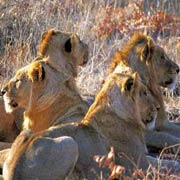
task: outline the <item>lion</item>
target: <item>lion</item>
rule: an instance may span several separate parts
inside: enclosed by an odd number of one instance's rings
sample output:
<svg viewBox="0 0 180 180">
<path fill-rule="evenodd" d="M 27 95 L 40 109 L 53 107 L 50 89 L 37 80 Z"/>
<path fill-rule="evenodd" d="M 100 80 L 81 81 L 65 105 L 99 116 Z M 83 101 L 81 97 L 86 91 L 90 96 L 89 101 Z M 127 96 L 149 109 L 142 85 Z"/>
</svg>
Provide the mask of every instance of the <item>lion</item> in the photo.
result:
<svg viewBox="0 0 180 180">
<path fill-rule="evenodd" d="M 176 83 L 178 74 L 179 73 L 179 69 L 178 65 L 173 62 L 167 55 L 163 49 L 159 46 L 155 44 L 151 37 L 144 35 L 140 33 L 135 33 L 129 41 L 121 51 L 117 51 L 112 59 L 110 68 L 109 69 L 110 73 L 117 72 L 121 71 L 122 67 L 126 66 L 131 68 L 133 72 L 137 71 L 140 75 L 143 81 L 148 87 L 154 96 L 160 104 L 160 110 L 158 111 L 158 115 L 154 131 L 147 131 L 147 146 L 154 146 L 158 148 L 162 148 L 167 145 L 171 145 L 180 143 L 180 127 L 168 121 L 168 118 L 165 109 L 162 95 L 160 86 L 169 88 L 173 89 Z"/>
<path fill-rule="evenodd" d="M 141 117 L 141 112 L 145 116 L 149 117 L 149 112 L 153 110 L 154 112 L 151 116 L 152 119 L 156 119 L 157 113 L 159 106 L 151 95 L 150 92 L 140 80 L 138 74 L 136 73 L 130 75 L 115 73 L 108 77 L 99 93 L 98 93 L 94 102 L 83 119 L 79 118 L 81 121 L 61 124 L 51 127 L 43 131 L 28 136 L 26 130 L 21 141 L 17 139 L 12 147 L 3 169 L 3 175 L 5 179 L 17 179 L 30 180 L 35 178 L 40 179 L 48 179 L 47 172 L 51 174 L 51 179 L 58 179 L 52 166 L 55 158 L 49 158 L 46 153 L 51 145 L 51 140 L 63 136 L 68 136 L 73 138 L 77 142 L 79 151 L 79 157 L 71 175 L 68 179 L 80 179 L 82 178 L 93 179 L 97 178 L 97 173 L 101 170 L 93 160 L 94 155 L 104 155 L 108 153 L 111 146 L 115 146 L 115 151 L 122 153 L 122 156 L 117 156 L 117 162 L 126 167 L 127 173 L 131 173 L 133 169 L 139 167 L 145 169 L 149 166 L 149 160 L 146 156 L 147 151 L 144 139 L 144 131 L 147 126 L 148 129 L 147 123 L 151 123 L 148 118 L 146 122 Z M 170 161 L 168 163 L 164 164 L 171 168 L 180 166 Z M 47 65 L 41 62 L 44 67 L 45 78 L 47 78 L 48 71 Z M 59 163 L 59 169 L 64 169 L 63 163 Z M 36 109 L 41 106 L 41 102 L 38 101 Z M 157 161 L 151 159 L 152 162 L 157 165 Z M 143 111 L 139 111 L 141 106 L 144 107 Z M 105 171 L 103 177 L 108 178 Z M 56 106 L 52 105 L 55 110 L 57 110 Z M 46 168 L 44 168 L 44 162 L 46 162 Z M 45 84 L 42 81 L 41 87 Z M 43 73 L 38 71 L 39 75 Z M 14 102 L 18 103 L 15 98 Z M 36 78 L 40 76 L 36 74 Z M 144 98 L 148 99 L 145 102 Z M 33 66 L 32 68 L 38 69 Z M 55 112 L 52 113 L 56 116 Z"/>
<path fill-rule="evenodd" d="M 66 101 L 66 105 L 64 107 L 64 102 L 58 101 L 62 103 L 61 111 L 61 122 L 65 119 L 69 121 L 76 121 L 77 117 L 83 117 L 87 111 L 87 107 L 82 100 L 77 91 L 74 78 L 76 77 L 77 73 L 77 66 L 82 66 L 86 64 L 88 59 L 88 47 L 85 43 L 81 41 L 77 35 L 71 33 L 67 33 L 56 30 L 51 29 L 44 33 L 41 40 L 39 47 L 38 53 L 38 57 L 33 60 L 36 65 L 38 66 L 38 62 L 42 62 L 47 65 L 52 73 L 54 70 L 54 76 L 60 72 L 60 75 L 53 79 L 49 78 L 52 80 L 48 87 L 50 93 L 53 86 L 53 82 L 59 84 L 60 82 L 64 83 L 62 91 L 62 95 L 67 91 L 67 98 L 63 99 L 68 101 Z M 46 121 L 45 115 L 37 116 L 32 112 L 32 107 L 30 107 L 30 111 L 22 113 L 26 117 L 23 123 L 23 127 L 27 129 L 31 128 L 35 131 L 39 131 L 45 128 L 49 127 L 49 122 Z M 17 106 L 11 102 L 12 109 L 6 102 L 6 111 L 10 112 L 12 111 L 11 115 L 6 113 L 2 120 L 6 118 L 8 120 L 9 116 L 12 117 L 12 115 L 17 113 L 21 107 Z M 11 144 L 2 142 L 0 144 L 1 150 L 11 146 Z M 33 80 L 36 79 L 35 74 L 34 79 L 32 77 L 31 79 L 37 86 L 38 82 Z M 54 95 L 49 93 L 44 89 L 45 94 L 44 99 L 46 95 Z M 23 86 L 21 82 L 17 80 L 15 83 Z M 26 81 L 30 76 L 28 78 L 25 74 L 25 80 L 23 76 L 22 79 Z M 45 109 L 42 107 L 41 112 L 45 113 Z M 35 115 L 37 119 L 33 119 L 33 121 L 30 121 Z M 14 86 L 16 92 L 18 86 Z M 1 93 L 2 95 L 5 93 L 3 89 Z M 50 114 L 46 112 L 49 119 Z M 50 115 L 54 116 L 52 111 Z M 57 84 L 54 88 L 58 88 Z M 25 98 L 27 94 L 24 92 Z M 36 106 L 36 102 L 33 102 L 35 106 Z M 55 123 L 59 123 L 58 119 Z M 3 157 L 4 156 L 2 151 L 1 153 Z M 38 90 L 32 89 L 36 92 Z M 46 110 L 48 112 L 48 105 Z M 20 116 L 19 112 L 18 114 L 19 118 Z M 35 124 L 37 120 L 38 124 Z M 45 121 L 40 121 L 44 119 Z M 41 71 L 43 72 L 43 68 Z M 56 81 L 60 81 L 59 83 Z M 30 105 L 33 106 L 33 104 Z"/>
</svg>

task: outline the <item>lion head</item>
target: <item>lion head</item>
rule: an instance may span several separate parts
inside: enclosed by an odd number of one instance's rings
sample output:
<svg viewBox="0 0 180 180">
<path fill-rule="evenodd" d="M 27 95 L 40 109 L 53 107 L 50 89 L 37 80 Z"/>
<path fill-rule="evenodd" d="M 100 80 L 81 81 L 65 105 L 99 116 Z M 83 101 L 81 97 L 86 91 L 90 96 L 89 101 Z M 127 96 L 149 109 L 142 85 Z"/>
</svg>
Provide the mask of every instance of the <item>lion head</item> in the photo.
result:
<svg viewBox="0 0 180 180">
<path fill-rule="evenodd" d="M 37 53 L 39 57 L 46 57 L 46 61 L 54 68 L 61 72 L 64 72 L 67 76 L 71 75 L 76 76 L 77 74 L 77 66 L 81 66 L 87 63 L 88 57 L 88 47 L 85 43 L 81 41 L 78 35 L 71 33 L 67 33 L 52 29 L 49 30 L 43 33 L 41 41 L 40 41 L 38 53 Z"/>
<path fill-rule="evenodd" d="M 38 85 L 38 82 L 44 82 L 35 90 L 39 91 L 41 86 L 41 88 L 43 88 L 42 84 L 43 84 L 45 88 L 44 77 L 45 79 L 45 73 L 44 68 L 40 62 L 35 62 L 22 68 L 18 70 L 15 76 L 6 84 L 2 90 L 5 106 L 7 112 L 10 113 L 17 109 L 18 108 L 25 108 L 25 109 L 29 108 L 29 104 L 31 96 L 33 85 Z M 34 98 L 35 97 L 34 94 L 33 97 Z"/>
<path fill-rule="evenodd" d="M 93 110 L 95 109 L 102 108 L 103 104 L 108 104 L 111 108 L 118 116 L 126 121 L 131 120 L 133 121 L 129 121 L 129 123 L 140 124 L 137 126 L 145 127 L 148 129 L 152 129 L 154 128 L 157 116 L 157 112 L 159 108 L 159 105 L 153 96 L 148 88 L 142 81 L 138 74 L 139 73 L 132 73 L 132 72 L 129 68 L 125 69 L 120 73 L 116 73 L 110 74 L 103 85 L 102 89 L 101 89 L 96 98 L 95 101 L 90 108 L 85 118 L 84 122 L 88 122 L 88 119 L 90 119 L 96 111 Z M 138 120 L 135 123 L 134 120 Z"/>
<path fill-rule="evenodd" d="M 146 129 L 150 130 L 154 129 L 156 120 L 157 118 L 157 113 L 160 108 L 160 105 L 156 99 L 153 95 L 153 94 L 148 87 L 142 80 L 140 76 L 139 78 L 139 103 L 141 119 L 146 128 Z M 113 73 L 115 74 L 118 73 L 129 75 L 132 75 L 133 71 L 131 68 L 123 64 L 121 66 L 117 66 L 117 67 Z"/>
<path fill-rule="evenodd" d="M 153 51 L 152 58 L 153 61 L 154 59 L 154 69 L 156 73 L 157 80 L 159 85 L 163 87 L 166 87 L 172 90 L 174 89 L 177 81 L 177 77 L 179 72 L 179 68 L 177 64 L 172 61 L 165 52 L 164 49 L 157 45 L 156 45 Z"/>
<path fill-rule="evenodd" d="M 81 99 L 77 91 L 76 92 L 76 87 L 74 83 L 74 79 L 70 78 L 70 79 L 66 77 L 63 73 L 54 70 L 54 68 L 44 61 L 36 61 L 18 70 L 15 76 L 6 84 L 2 90 L 3 98 L 4 98 L 5 106 L 6 111 L 10 113 L 14 111 L 18 108 L 22 108 L 25 109 L 24 116 L 24 126 L 26 129 L 31 128 L 36 131 L 49 127 L 55 119 L 59 117 L 75 104 L 81 103 Z"/>
<path fill-rule="evenodd" d="M 144 35 L 140 33 L 135 33 L 127 44 L 121 51 L 117 51 L 114 56 L 111 63 L 110 72 L 112 72 L 116 69 L 118 65 L 123 64 L 129 66 L 135 71 L 139 72 L 142 79 L 148 84 L 149 84 L 150 78 L 149 80 L 150 76 L 155 81 L 161 86 L 170 88 L 174 88 L 176 83 L 178 74 L 179 72 L 179 68 L 177 64 L 172 61 L 161 47 L 155 44 L 151 37 Z"/>
<path fill-rule="evenodd" d="M 133 72 L 138 72 L 144 84 L 149 88 L 153 95 L 160 105 L 160 110 L 158 111 L 158 115 L 156 123 L 156 129 L 160 129 L 164 126 L 168 119 L 165 110 L 164 103 L 161 91 L 160 86 L 171 88 L 174 88 L 177 78 L 178 72 L 179 74 L 179 69 L 178 65 L 168 58 L 168 57 L 165 53 L 162 48 L 155 44 L 151 37 L 144 35 L 140 33 L 135 33 L 122 51 L 117 51 L 114 56 L 111 63 L 110 72 L 118 72 L 118 69 L 121 69 L 121 66 L 127 66 L 131 68 Z"/>
</svg>

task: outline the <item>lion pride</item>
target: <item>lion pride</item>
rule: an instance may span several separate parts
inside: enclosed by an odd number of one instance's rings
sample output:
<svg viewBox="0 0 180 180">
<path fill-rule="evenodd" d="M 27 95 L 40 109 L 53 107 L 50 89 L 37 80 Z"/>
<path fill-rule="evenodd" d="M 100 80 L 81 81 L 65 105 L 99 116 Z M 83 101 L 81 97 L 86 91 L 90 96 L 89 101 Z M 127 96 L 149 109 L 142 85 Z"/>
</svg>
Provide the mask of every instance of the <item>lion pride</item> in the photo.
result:
<svg viewBox="0 0 180 180">
<path fill-rule="evenodd" d="M 117 72 L 121 71 L 122 67 L 126 66 L 131 68 L 133 71 L 137 71 L 140 75 L 143 81 L 148 87 L 151 91 L 154 96 L 160 104 L 160 110 L 158 111 L 158 115 L 156 123 L 156 127 L 154 131 L 147 131 L 146 133 L 147 141 L 147 145 L 154 146 L 158 148 L 162 148 L 166 145 L 171 145 L 175 144 L 180 143 L 180 128 L 174 124 L 168 121 L 168 118 L 165 109 L 162 95 L 160 86 L 171 88 L 171 89 L 175 87 L 176 82 L 179 71 L 178 65 L 173 62 L 167 55 L 163 49 L 159 46 L 155 44 L 151 37 L 144 35 L 141 33 L 135 33 L 129 41 L 121 51 L 117 51 L 114 56 L 111 63 L 110 72 Z"/>
<path fill-rule="evenodd" d="M 148 117 L 149 115 L 150 108 L 145 108 L 144 111 L 140 111 L 140 106 L 145 107 L 148 103 L 148 106 L 153 108 L 154 111 L 158 111 L 157 104 L 154 99 L 141 82 L 137 73 L 131 74 L 132 75 L 115 73 L 109 76 L 102 88 L 96 97 L 95 101 L 91 106 L 83 120 L 80 122 L 76 122 L 57 125 L 43 131 L 30 135 L 25 131 L 21 134 L 22 138 L 18 137 L 12 147 L 4 166 L 3 173 L 5 180 L 7 179 L 30 180 L 35 178 L 44 180 L 49 179 L 49 173 L 51 175 L 51 179 L 55 179 L 58 171 L 54 171 L 54 164 L 53 164 L 57 157 L 52 158 L 53 155 L 47 155 L 48 147 L 53 146 L 51 141 L 58 137 L 65 136 L 70 136 L 77 142 L 79 151 L 79 157 L 72 174 L 68 179 L 77 179 L 86 178 L 93 179 L 97 178 L 97 174 L 100 170 L 95 162 L 93 162 L 93 156 L 98 154 L 103 155 L 108 153 L 110 146 L 114 146 L 117 153 L 119 152 L 122 154 L 121 158 L 117 155 L 117 162 L 126 167 L 126 172 L 128 173 L 132 172 L 132 168 L 140 167 L 146 170 L 149 164 L 148 161 L 157 165 L 157 160 L 152 158 L 150 159 L 146 157 L 147 150 L 144 141 L 144 132 L 146 124 L 141 118 L 141 112 Z M 50 70 L 48 65 L 43 62 L 34 62 L 29 68 L 25 67 L 20 70 L 21 74 L 26 74 L 30 77 L 36 75 L 36 80 L 40 80 L 39 84 L 42 88 L 47 83 L 43 82 L 46 78 L 48 81 Z M 28 97 L 24 100 L 13 99 L 13 104 L 16 103 L 17 105 L 26 104 L 29 108 L 29 99 Z M 40 97 L 35 94 L 34 98 L 39 97 L 39 99 L 36 105 L 36 110 L 41 109 L 41 103 L 45 103 L 43 100 L 44 97 Z M 180 166 L 171 161 L 167 163 L 162 162 L 164 166 L 175 168 Z M 54 109 L 53 113 L 57 118 L 55 111 L 59 111 L 62 106 L 56 108 L 53 104 L 48 104 Z M 59 169 L 64 169 L 64 163 L 59 161 Z M 24 88 L 29 88 L 28 83 L 23 85 Z M 59 91 L 63 91 L 63 86 L 59 86 Z M 57 96 L 53 100 L 61 99 L 62 97 Z M 53 94 L 56 95 L 56 90 L 54 89 Z M 69 94 L 67 89 L 64 94 Z M 155 119 L 157 112 L 153 114 Z M 102 175 L 107 178 L 106 173 Z M 12 89 L 7 89 L 6 93 Z M 96 169 L 96 173 L 91 170 Z M 11 80 L 8 85 L 11 86 Z M 145 96 L 148 92 L 149 96 Z M 143 100 L 147 97 L 147 101 Z M 78 120 L 82 120 L 80 116 Z M 37 150 L 41 147 L 41 151 Z M 44 164 L 46 164 L 46 168 L 44 168 Z M 28 165 L 32 165 L 30 169 Z M 48 82 L 51 83 L 50 79 Z M 23 90 L 21 90 L 22 95 Z"/>
</svg>

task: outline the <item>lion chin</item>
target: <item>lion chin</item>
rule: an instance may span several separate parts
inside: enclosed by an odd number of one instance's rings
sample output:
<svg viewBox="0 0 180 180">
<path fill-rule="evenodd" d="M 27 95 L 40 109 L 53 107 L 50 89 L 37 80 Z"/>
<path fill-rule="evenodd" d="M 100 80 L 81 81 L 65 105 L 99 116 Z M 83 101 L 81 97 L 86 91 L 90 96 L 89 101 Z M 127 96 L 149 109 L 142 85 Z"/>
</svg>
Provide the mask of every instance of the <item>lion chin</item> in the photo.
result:
<svg viewBox="0 0 180 180">
<path fill-rule="evenodd" d="M 173 78 L 175 79 L 172 79 L 165 81 L 165 84 L 166 86 L 171 92 L 175 89 L 177 81 L 177 77 Z"/>
<path fill-rule="evenodd" d="M 154 130 L 155 126 L 156 118 L 154 118 L 151 122 L 146 125 L 147 129 L 150 130 Z"/>
<path fill-rule="evenodd" d="M 12 99 L 6 96 L 4 96 L 4 101 L 5 109 L 7 113 L 12 113 L 18 106 L 18 104 Z"/>
<path fill-rule="evenodd" d="M 143 121 L 145 125 L 147 130 L 154 130 L 157 117 L 157 113 L 156 115 L 153 115 L 148 118 L 144 121 Z"/>
</svg>

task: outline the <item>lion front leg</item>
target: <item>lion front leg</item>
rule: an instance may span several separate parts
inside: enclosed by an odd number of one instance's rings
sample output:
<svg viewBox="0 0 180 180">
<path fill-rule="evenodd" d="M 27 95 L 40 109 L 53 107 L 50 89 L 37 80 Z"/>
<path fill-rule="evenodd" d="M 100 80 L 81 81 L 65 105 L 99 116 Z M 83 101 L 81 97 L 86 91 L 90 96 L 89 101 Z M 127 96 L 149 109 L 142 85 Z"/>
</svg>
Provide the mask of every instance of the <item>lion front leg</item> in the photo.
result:
<svg viewBox="0 0 180 180">
<path fill-rule="evenodd" d="M 180 122 L 174 122 L 175 125 L 180 127 Z"/>
<path fill-rule="evenodd" d="M 150 147 L 154 149 L 161 150 L 165 147 L 170 146 L 174 146 L 172 149 L 174 152 L 175 153 L 176 153 L 180 154 L 180 150 L 179 152 L 180 146 L 180 138 L 178 138 L 168 133 L 160 131 L 155 131 L 156 130 L 152 131 L 146 131 L 145 135 L 146 143 L 147 147 Z M 177 145 L 175 146 L 173 145 Z"/>
<path fill-rule="evenodd" d="M 168 133 L 176 137 L 180 138 L 180 126 L 176 125 L 176 124 L 171 122 L 167 120 L 168 121 L 165 121 L 164 125 L 159 129 L 157 130 Z"/>
<path fill-rule="evenodd" d="M 164 173 L 168 172 L 169 173 L 179 174 L 180 170 L 180 164 L 176 161 L 172 160 L 168 160 L 156 158 L 150 156 L 146 156 L 147 159 L 149 163 L 152 167 L 156 167 L 157 171 Z"/>
</svg>

